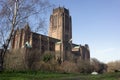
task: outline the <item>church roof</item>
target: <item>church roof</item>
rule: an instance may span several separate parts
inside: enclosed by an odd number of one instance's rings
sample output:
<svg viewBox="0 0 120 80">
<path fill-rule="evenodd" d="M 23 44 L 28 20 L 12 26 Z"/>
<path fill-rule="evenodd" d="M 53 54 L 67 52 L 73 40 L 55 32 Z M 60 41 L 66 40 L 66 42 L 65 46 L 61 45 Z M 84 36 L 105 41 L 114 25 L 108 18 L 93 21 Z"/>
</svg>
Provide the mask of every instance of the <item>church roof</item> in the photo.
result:
<svg viewBox="0 0 120 80">
<path fill-rule="evenodd" d="M 33 33 L 35 35 L 41 36 L 45 38 L 49 38 L 51 40 L 55 42 L 59 42 L 61 40 L 54 38 L 52 38 L 52 37 L 41 34 L 33 32 L 30 33 Z"/>
</svg>

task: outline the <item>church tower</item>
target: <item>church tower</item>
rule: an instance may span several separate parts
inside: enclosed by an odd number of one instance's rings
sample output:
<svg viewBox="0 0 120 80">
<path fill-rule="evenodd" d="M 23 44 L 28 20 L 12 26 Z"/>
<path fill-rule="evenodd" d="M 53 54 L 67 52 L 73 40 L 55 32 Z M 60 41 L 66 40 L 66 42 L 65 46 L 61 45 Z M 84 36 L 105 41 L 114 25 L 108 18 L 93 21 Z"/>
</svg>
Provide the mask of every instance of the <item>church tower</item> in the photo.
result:
<svg viewBox="0 0 120 80">
<path fill-rule="evenodd" d="M 72 38 L 72 23 L 71 16 L 69 14 L 69 10 L 63 7 L 59 7 L 55 9 L 53 9 L 53 12 L 51 16 L 50 15 L 50 20 L 49 35 L 48 33 L 49 36 L 60 40 L 60 51 L 62 52 L 61 56 L 63 59 L 64 61 L 67 57 L 67 53 L 71 51 L 71 46 L 70 41 Z"/>
</svg>

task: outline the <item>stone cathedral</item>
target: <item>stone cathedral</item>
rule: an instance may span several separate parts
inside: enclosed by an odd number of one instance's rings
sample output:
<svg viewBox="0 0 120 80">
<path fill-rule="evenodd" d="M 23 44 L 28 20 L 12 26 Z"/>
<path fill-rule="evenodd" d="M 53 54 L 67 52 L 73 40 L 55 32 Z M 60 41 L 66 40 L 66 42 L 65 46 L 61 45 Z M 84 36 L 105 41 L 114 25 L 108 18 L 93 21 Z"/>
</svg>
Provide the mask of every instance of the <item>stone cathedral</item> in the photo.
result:
<svg viewBox="0 0 120 80">
<path fill-rule="evenodd" d="M 55 9 L 53 9 L 53 12 L 51 16 L 50 15 L 50 20 L 49 31 L 48 36 L 36 33 L 31 31 L 31 30 L 28 24 L 23 28 L 21 29 L 17 29 L 15 32 L 15 34 L 11 42 L 11 49 L 15 50 L 18 49 L 25 48 L 27 45 L 27 47 L 32 49 L 33 50 L 37 50 L 42 54 L 44 54 L 45 51 L 51 51 L 55 52 L 55 55 L 56 59 L 60 58 L 62 62 L 63 61 L 68 60 L 69 55 L 70 56 L 75 60 L 79 58 L 79 59 L 84 60 L 90 60 L 90 51 L 88 46 L 86 43 L 84 46 L 72 43 L 72 19 L 69 13 L 69 10 L 63 7 L 59 7 Z"/>
</svg>

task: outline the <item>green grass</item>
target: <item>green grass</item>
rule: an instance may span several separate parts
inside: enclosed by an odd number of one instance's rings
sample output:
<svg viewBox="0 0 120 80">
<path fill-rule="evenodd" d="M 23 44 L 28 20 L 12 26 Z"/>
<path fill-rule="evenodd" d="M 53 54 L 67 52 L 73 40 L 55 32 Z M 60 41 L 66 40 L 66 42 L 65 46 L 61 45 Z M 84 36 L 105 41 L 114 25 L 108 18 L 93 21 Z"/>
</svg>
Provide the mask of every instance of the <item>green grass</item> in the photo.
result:
<svg viewBox="0 0 120 80">
<path fill-rule="evenodd" d="M 107 73 L 105 74 L 92 75 L 86 75 L 88 76 L 82 75 L 81 78 L 83 80 L 120 80 L 120 73 Z"/>
<path fill-rule="evenodd" d="M 41 72 L 37 71 L 39 72 L 27 71 L 29 72 L 23 71 L 25 72 L 4 72 L 0 73 L 0 80 L 120 80 L 120 73 L 112 73 L 100 74 L 96 75 L 86 74 L 64 74 L 60 73 L 46 72 Z"/>
</svg>

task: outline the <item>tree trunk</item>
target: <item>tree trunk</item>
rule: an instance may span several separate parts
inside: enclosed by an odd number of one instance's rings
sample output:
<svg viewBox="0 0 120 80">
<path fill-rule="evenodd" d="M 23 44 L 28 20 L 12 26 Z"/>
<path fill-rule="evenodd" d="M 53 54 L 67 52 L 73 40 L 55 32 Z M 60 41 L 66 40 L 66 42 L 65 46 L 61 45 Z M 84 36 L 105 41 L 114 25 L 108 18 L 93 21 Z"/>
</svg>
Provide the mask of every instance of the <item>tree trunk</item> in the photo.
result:
<svg viewBox="0 0 120 80">
<path fill-rule="evenodd" d="M 0 72 L 3 71 L 3 63 L 2 52 L 4 50 L 1 50 L 0 55 Z"/>
<path fill-rule="evenodd" d="M 3 47 L 0 54 L 0 71 L 3 71 L 5 69 L 3 68 L 4 58 L 5 54 L 8 48 L 8 47 L 13 35 L 14 35 L 14 29 L 16 25 L 16 19 L 18 6 L 18 0 L 15 1 L 14 14 L 12 24 L 12 28 L 9 36 L 5 43 L 4 42 Z"/>
</svg>

